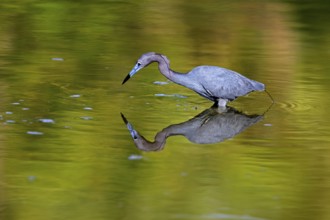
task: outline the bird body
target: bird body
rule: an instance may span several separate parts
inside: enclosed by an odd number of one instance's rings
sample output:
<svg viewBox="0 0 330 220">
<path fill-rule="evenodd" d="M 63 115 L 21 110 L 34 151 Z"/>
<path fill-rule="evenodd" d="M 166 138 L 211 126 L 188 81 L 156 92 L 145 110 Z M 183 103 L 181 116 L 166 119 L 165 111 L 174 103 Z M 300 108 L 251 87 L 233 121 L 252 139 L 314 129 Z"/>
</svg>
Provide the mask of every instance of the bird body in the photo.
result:
<svg viewBox="0 0 330 220">
<path fill-rule="evenodd" d="M 194 91 L 200 95 L 214 102 L 219 106 L 226 106 L 227 102 L 235 100 L 236 98 L 247 94 L 254 91 L 264 91 L 266 87 L 262 83 L 252 80 L 234 71 L 222 67 L 202 65 L 194 68 L 189 72 L 185 74 L 176 72 L 170 69 L 169 65 L 169 61 L 166 56 L 152 52 L 141 55 L 134 67 L 124 80 L 122 84 L 123 84 L 139 70 L 153 62 L 158 62 L 159 69 L 162 74 L 171 81 L 188 88 Z"/>
<path fill-rule="evenodd" d="M 198 66 L 191 70 L 186 76 L 191 82 L 185 86 L 190 88 L 202 96 L 212 101 L 217 102 L 219 98 L 224 99 L 231 101 L 235 99 L 240 96 L 243 96 L 250 92 L 264 90 L 264 84 L 249 79 L 238 73 L 221 67 L 213 66 Z"/>
</svg>

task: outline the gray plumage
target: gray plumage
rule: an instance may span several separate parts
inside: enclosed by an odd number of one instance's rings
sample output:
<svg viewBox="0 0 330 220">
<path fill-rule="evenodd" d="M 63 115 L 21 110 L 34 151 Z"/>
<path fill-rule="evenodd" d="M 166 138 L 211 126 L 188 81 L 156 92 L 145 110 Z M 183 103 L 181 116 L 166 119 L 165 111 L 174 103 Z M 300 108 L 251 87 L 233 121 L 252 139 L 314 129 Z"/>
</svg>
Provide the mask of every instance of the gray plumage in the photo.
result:
<svg viewBox="0 0 330 220">
<path fill-rule="evenodd" d="M 210 144 L 222 142 L 239 134 L 251 126 L 262 120 L 263 116 L 261 115 L 248 115 L 238 111 L 233 108 L 227 107 L 222 109 L 215 107 L 213 107 L 205 110 L 190 120 L 177 124 L 173 124 L 166 127 L 160 131 L 155 135 L 154 141 L 149 141 L 138 132 L 134 128 L 132 124 L 131 125 L 122 113 L 121 115 L 126 125 L 137 148 L 144 151 L 157 151 L 162 150 L 165 146 L 167 138 L 171 136 L 181 135 L 187 138 L 191 142 L 199 144 Z"/>
<path fill-rule="evenodd" d="M 134 67 L 124 80 L 122 84 L 123 84 L 137 72 L 151 63 L 156 62 L 158 63 L 159 71 L 168 79 L 173 82 L 186 87 L 194 91 L 200 95 L 214 102 L 219 106 L 226 106 L 227 102 L 235 100 L 236 98 L 247 94 L 254 91 L 264 91 L 266 87 L 262 83 L 252 80 L 236 72 L 225 68 L 214 66 L 200 66 L 196 67 L 186 74 L 176 72 L 170 69 L 168 57 L 154 52 L 150 52 L 142 55 L 138 60 Z"/>
</svg>

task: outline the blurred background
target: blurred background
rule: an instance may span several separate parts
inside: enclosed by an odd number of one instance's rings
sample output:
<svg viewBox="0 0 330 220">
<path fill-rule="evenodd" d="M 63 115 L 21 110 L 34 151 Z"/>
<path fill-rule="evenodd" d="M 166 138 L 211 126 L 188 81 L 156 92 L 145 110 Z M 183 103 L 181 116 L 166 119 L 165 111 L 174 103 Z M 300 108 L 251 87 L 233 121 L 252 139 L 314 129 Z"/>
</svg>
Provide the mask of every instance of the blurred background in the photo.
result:
<svg viewBox="0 0 330 220">
<path fill-rule="evenodd" d="M 1 0 L 0 8 L 0 218 L 6 220 L 69 219 L 142 219 L 240 219 L 244 220 L 279 219 L 330 219 L 330 117 L 328 113 L 330 102 L 328 96 L 330 89 L 330 2 L 325 0 L 283 1 L 238 0 L 172 1 L 131 0 L 123 1 L 99 0 L 91 1 Z M 158 132 L 171 125 L 186 122 L 210 107 L 212 103 L 192 91 L 170 82 L 159 73 L 156 63 L 142 70 L 124 85 L 120 84 L 141 54 L 151 51 L 166 54 L 173 70 L 184 73 L 199 65 L 217 65 L 234 70 L 250 78 L 264 83 L 275 100 L 273 106 L 267 94 L 257 92 L 229 104 L 244 116 L 259 115 L 262 119 L 231 138 L 211 144 L 197 144 L 181 134 L 168 138 L 163 149 L 157 152 L 145 152 L 137 149 L 120 115 L 121 112 L 140 134 L 151 142 Z"/>
</svg>

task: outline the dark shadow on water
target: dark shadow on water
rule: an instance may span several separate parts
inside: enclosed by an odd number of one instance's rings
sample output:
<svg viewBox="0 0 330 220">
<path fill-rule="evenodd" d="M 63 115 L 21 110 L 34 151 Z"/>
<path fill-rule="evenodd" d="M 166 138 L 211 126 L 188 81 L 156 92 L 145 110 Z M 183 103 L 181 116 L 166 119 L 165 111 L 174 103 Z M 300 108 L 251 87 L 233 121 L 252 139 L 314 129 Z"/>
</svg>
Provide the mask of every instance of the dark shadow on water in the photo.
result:
<svg viewBox="0 0 330 220">
<path fill-rule="evenodd" d="M 222 142 L 239 134 L 249 127 L 258 122 L 263 118 L 263 115 L 248 115 L 238 111 L 231 107 L 220 109 L 216 107 L 212 107 L 205 110 L 190 120 L 177 124 L 170 125 L 165 128 L 156 134 L 153 142 L 149 141 L 145 138 L 137 131 L 133 127 L 132 125 L 121 112 L 121 115 L 130 133 L 137 148 L 143 151 L 158 151 L 163 149 L 168 137 L 176 135 L 183 135 L 191 142 L 199 144 L 209 144 Z"/>
</svg>

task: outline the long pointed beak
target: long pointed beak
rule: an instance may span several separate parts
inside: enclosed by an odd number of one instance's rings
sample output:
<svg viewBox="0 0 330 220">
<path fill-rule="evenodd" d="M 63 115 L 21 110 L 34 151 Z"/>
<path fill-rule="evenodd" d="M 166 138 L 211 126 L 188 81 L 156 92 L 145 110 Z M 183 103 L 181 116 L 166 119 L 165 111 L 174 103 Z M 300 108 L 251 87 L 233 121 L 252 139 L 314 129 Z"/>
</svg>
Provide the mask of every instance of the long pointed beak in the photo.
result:
<svg viewBox="0 0 330 220">
<path fill-rule="evenodd" d="M 141 68 L 140 64 L 136 64 L 130 72 L 125 78 L 122 83 L 122 85 L 127 81 L 137 72 L 141 69 Z"/>
<path fill-rule="evenodd" d="M 122 112 L 121 115 L 121 116 L 123 120 L 127 127 L 127 128 L 129 131 L 133 139 L 138 139 L 139 135 L 138 133 L 128 121 L 126 118 L 123 114 Z"/>
<path fill-rule="evenodd" d="M 130 74 L 128 74 L 125 78 L 122 83 L 122 85 L 131 78 Z"/>
</svg>

